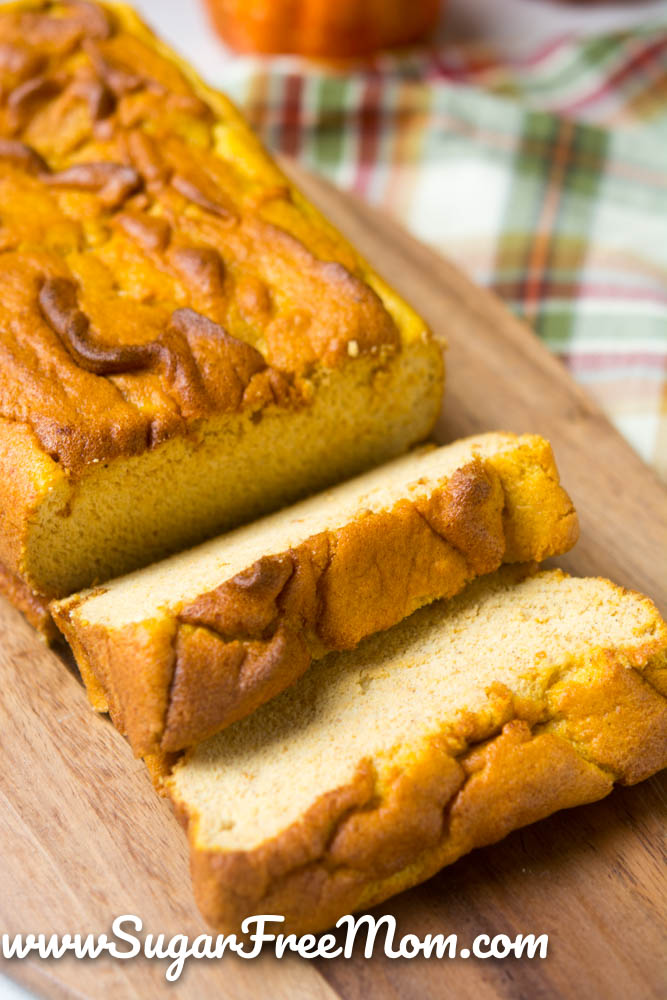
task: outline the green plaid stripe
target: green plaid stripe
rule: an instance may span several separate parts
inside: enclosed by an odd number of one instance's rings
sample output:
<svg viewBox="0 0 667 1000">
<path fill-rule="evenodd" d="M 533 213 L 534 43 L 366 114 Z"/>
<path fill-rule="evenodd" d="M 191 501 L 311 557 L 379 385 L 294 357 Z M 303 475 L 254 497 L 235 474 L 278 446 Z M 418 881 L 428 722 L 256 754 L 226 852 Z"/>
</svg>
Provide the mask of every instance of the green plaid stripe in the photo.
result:
<svg viewBox="0 0 667 1000">
<path fill-rule="evenodd" d="M 555 308 L 550 300 L 550 285 L 553 280 L 575 286 L 584 268 L 592 219 L 602 171 L 607 160 L 607 134 L 602 130 L 576 126 L 568 120 L 536 112 L 526 114 L 523 132 L 512 165 L 512 181 L 501 221 L 494 266 L 493 288 L 520 314 L 527 318 L 552 350 L 562 353 L 570 349 L 574 324 L 574 312 L 569 299 L 559 301 Z"/>
</svg>

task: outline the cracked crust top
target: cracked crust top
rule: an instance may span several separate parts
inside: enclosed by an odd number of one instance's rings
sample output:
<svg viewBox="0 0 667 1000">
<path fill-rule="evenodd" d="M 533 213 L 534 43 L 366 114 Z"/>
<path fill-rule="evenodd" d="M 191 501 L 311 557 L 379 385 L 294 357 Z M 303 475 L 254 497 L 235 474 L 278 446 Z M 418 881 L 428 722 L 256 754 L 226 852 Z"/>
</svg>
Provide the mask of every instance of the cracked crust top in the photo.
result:
<svg viewBox="0 0 667 1000">
<path fill-rule="evenodd" d="M 195 895 L 206 918 L 219 929 L 237 932 L 244 917 L 256 913 L 284 913 L 286 930 L 298 933 L 326 929 L 342 914 L 370 906 L 426 878 L 474 847 L 492 843 L 516 828 L 559 809 L 603 798 L 617 781 L 631 785 L 667 765 L 667 629 L 651 601 L 603 580 L 577 580 L 555 570 L 521 581 L 521 568 L 507 568 L 470 586 L 459 598 L 429 606 L 387 633 L 370 638 L 355 652 L 333 655 L 276 700 L 195 749 L 177 764 L 166 785 L 189 835 Z"/>
<path fill-rule="evenodd" d="M 29 424 L 44 451 L 70 471 L 121 455 L 135 454 L 185 430 L 197 419 L 242 408 L 257 410 L 273 402 L 290 408 L 308 403 L 313 367 L 336 367 L 368 354 L 385 360 L 413 337 L 428 336 L 422 324 L 292 186 L 264 152 L 229 101 L 203 85 L 161 45 L 127 8 L 63 0 L 24 0 L 0 10 L 0 417 Z"/>
</svg>

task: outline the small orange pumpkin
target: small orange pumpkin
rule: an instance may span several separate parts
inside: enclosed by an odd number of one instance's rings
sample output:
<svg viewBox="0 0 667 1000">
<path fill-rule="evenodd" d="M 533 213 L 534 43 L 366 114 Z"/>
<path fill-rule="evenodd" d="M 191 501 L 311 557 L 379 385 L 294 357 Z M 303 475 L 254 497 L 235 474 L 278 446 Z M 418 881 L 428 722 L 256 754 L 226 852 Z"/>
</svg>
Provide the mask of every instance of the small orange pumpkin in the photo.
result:
<svg viewBox="0 0 667 1000">
<path fill-rule="evenodd" d="M 436 25 L 442 0 L 207 0 L 211 17 L 218 32 L 226 43 L 240 51 L 264 53 L 295 53 L 318 57 L 341 57 L 368 54 L 378 50 L 416 41 Z"/>
</svg>

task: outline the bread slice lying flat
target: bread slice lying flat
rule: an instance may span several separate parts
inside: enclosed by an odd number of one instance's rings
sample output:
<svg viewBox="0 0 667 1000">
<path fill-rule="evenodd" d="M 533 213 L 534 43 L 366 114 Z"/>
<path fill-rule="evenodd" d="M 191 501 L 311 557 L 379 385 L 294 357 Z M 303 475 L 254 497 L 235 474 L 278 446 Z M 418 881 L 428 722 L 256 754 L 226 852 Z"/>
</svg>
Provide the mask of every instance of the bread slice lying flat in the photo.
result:
<svg viewBox="0 0 667 1000">
<path fill-rule="evenodd" d="M 550 446 L 540 437 L 488 434 L 406 457 L 268 518 L 94 591 L 53 605 L 53 614 L 72 646 L 96 708 L 108 709 L 139 755 L 179 751 L 246 715 L 297 679 L 312 661 L 330 650 L 352 648 L 367 635 L 391 626 L 431 600 L 456 594 L 473 578 L 496 569 L 502 562 L 537 560 L 566 550 L 576 541 L 578 526 L 572 503 L 560 485 Z"/>
<path fill-rule="evenodd" d="M 472 848 L 497 841 L 512 830 L 563 808 L 603 798 L 617 782 L 632 785 L 667 764 L 667 628 L 650 600 L 600 579 L 575 579 L 555 569 L 521 580 L 519 567 L 506 567 L 472 584 L 458 597 L 423 608 L 388 632 L 371 637 L 353 652 L 335 654 L 313 666 L 294 686 L 250 716 L 191 751 L 176 766 L 166 786 L 188 831 L 196 899 L 206 918 L 220 929 L 233 930 L 249 914 L 284 914 L 289 931 L 311 931 L 328 927 L 342 914 L 370 906 L 425 879 Z"/>
</svg>

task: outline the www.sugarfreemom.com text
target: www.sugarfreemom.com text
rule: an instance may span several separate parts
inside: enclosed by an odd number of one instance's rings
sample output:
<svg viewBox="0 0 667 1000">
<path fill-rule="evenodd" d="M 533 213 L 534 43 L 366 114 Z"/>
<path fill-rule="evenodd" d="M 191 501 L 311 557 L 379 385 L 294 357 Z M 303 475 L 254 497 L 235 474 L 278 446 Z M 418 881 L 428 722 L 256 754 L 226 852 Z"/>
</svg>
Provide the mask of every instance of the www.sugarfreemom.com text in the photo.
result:
<svg viewBox="0 0 667 1000">
<path fill-rule="evenodd" d="M 202 934 L 192 939 L 182 933 L 167 937 L 164 933 L 141 936 L 143 921 L 135 915 L 125 913 L 112 922 L 111 935 L 53 934 L 3 934 L 1 940 L 2 958 L 9 960 L 19 960 L 32 956 L 54 960 L 70 954 L 79 959 L 93 959 L 106 955 L 117 960 L 128 960 L 141 956 L 154 960 L 169 960 L 164 977 L 171 982 L 179 980 L 187 960 L 219 960 L 229 952 L 247 960 L 257 958 L 264 950 L 270 950 L 280 959 L 287 953 L 295 953 L 304 959 L 352 957 L 356 947 L 367 959 L 379 952 L 390 958 L 412 959 L 420 956 L 437 959 L 474 957 L 478 959 L 516 957 L 547 958 L 548 935 L 520 934 L 513 938 L 504 934 L 477 936 L 469 947 L 460 947 L 457 934 L 429 934 L 421 938 L 414 934 L 397 935 L 397 920 L 389 914 L 381 917 L 344 915 L 335 925 L 339 933 L 297 935 L 278 933 L 270 925 L 280 925 L 285 919 L 279 915 L 258 915 L 249 917 L 242 923 L 241 936 Z"/>
</svg>

